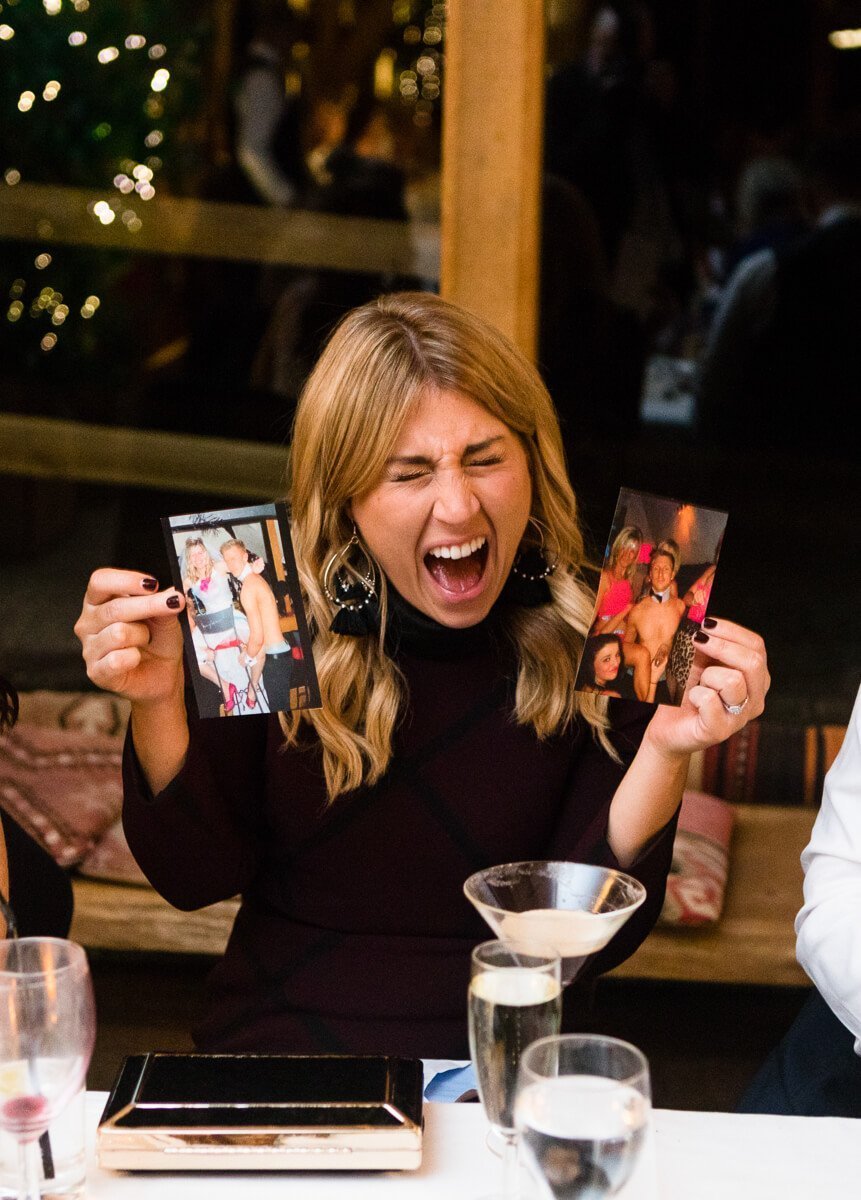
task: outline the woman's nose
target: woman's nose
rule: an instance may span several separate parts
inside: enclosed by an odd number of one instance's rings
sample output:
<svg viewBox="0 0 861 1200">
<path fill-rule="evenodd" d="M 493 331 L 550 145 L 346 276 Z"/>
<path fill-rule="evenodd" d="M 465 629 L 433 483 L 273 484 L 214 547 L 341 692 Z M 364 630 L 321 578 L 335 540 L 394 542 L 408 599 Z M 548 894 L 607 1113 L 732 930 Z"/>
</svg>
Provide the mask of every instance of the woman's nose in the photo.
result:
<svg viewBox="0 0 861 1200">
<path fill-rule="evenodd" d="M 434 516 L 442 522 L 452 525 L 464 524 L 479 511 L 480 503 L 472 488 L 470 481 L 460 472 L 440 472 L 437 478 L 437 494 L 434 504 Z"/>
</svg>

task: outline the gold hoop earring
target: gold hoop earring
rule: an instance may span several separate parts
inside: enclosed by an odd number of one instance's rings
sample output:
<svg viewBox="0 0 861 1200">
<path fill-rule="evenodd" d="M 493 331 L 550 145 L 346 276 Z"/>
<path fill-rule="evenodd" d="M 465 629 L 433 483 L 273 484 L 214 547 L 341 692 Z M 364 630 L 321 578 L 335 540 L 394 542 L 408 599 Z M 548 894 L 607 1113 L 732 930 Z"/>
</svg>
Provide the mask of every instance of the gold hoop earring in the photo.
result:
<svg viewBox="0 0 861 1200">
<path fill-rule="evenodd" d="M 556 571 L 558 564 L 558 553 L 554 558 L 552 562 L 548 562 L 545 550 L 545 526 L 536 518 L 530 515 L 527 524 L 533 524 L 538 531 L 540 541 L 538 546 L 528 546 L 518 551 L 511 569 L 513 574 L 520 578 L 529 582 L 536 582 L 545 579 Z"/>
<path fill-rule="evenodd" d="M 328 600 L 338 608 L 355 611 L 363 608 L 376 598 L 376 570 L 374 562 L 361 544 L 354 524 L 352 535 L 346 544 L 329 558 L 324 568 L 322 576 L 322 588 Z M 366 561 L 368 567 L 364 573 L 347 561 L 347 557 L 353 546 L 358 546 Z"/>
<path fill-rule="evenodd" d="M 374 561 L 359 539 L 358 532 L 354 523 L 352 536 L 345 545 L 329 558 L 323 570 L 321 582 L 323 591 L 327 598 L 338 610 L 329 627 L 330 631 L 345 636 L 358 637 L 377 632 L 379 627 L 379 610 L 377 594 L 377 568 Z M 348 555 L 354 546 L 358 547 L 366 562 L 368 568 L 363 572 L 348 561 Z"/>
</svg>

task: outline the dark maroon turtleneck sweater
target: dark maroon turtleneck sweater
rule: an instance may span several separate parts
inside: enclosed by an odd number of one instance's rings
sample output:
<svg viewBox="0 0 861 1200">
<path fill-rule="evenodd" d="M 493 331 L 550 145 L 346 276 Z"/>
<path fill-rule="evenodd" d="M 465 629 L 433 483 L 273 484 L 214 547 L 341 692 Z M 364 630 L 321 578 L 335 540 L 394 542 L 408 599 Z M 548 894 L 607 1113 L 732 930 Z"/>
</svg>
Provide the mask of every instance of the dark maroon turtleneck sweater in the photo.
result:
<svg viewBox="0 0 861 1200">
<path fill-rule="evenodd" d="M 462 894 L 463 881 L 476 870 L 509 860 L 558 859 L 617 866 L 605 838 L 609 805 L 623 772 L 582 724 L 544 743 L 511 719 L 511 656 L 489 636 L 437 655 L 415 646 L 397 655 L 409 687 L 410 704 L 396 735 L 393 764 L 380 784 L 343 796 L 327 807 L 319 748 L 282 750 L 283 738 L 276 717 L 191 720 L 191 742 L 186 765 L 167 789 L 152 798 L 128 741 L 125 762 L 124 828 L 135 857 L 158 892 L 180 909 L 191 910 L 240 893 L 243 901 L 225 955 L 210 974 L 206 1013 L 194 1036 L 201 1050 L 215 1051 L 388 1053 L 429 1057 L 467 1058 L 466 997 L 471 947 L 493 935 Z M 672 852 L 673 820 L 629 869 L 647 886 L 648 899 L 593 964 L 604 971 L 628 957 L 648 933 L 660 912 Z M 627 766 L 638 746 L 652 710 L 644 705 L 612 700 L 613 741 Z"/>
</svg>

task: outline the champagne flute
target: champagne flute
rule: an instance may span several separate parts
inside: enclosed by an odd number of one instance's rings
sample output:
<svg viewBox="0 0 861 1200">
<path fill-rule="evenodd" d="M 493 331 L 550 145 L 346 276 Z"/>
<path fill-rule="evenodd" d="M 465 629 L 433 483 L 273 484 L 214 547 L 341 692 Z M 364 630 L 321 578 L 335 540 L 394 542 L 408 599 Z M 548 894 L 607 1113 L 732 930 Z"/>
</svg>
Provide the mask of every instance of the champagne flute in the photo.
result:
<svg viewBox="0 0 861 1200">
<path fill-rule="evenodd" d="M 503 1140 L 503 1180 L 501 1200 L 511 1200 L 517 1193 L 517 1153 L 513 1111 L 521 1051 L 531 1042 L 559 1030 L 561 1018 L 561 966 L 558 954 L 533 943 L 526 945 L 513 942 L 487 941 L 473 950 L 469 994 L 469 1039 L 480 1099 L 493 1129 Z"/>
<path fill-rule="evenodd" d="M 635 1046 L 611 1037 L 573 1034 L 542 1038 L 527 1048 L 521 1059 L 515 1107 L 515 1121 L 527 1165 L 547 1200 L 594 1200 L 614 1196 L 630 1178 L 643 1145 L 650 1116 L 651 1102 L 649 1068 L 645 1057 Z"/>
<path fill-rule="evenodd" d="M 18 1200 L 39 1200 L 42 1192 L 43 1160 L 39 1145 L 49 1127 L 83 1085 L 95 1038 L 95 1014 L 92 987 L 86 956 L 81 947 L 64 939 L 35 937 L 0 941 L 0 1127 L 16 1139 L 18 1146 Z"/>
</svg>

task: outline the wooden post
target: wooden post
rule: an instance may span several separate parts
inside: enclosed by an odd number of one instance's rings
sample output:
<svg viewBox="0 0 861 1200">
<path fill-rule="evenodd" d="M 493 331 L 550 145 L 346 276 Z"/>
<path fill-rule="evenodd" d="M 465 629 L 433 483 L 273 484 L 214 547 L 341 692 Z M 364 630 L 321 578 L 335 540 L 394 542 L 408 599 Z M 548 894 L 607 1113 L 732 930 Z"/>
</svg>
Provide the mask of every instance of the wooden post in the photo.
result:
<svg viewBox="0 0 861 1200">
<path fill-rule="evenodd" d="M 536 0 L 449 0 L 444 78 L 445 98 L 443 114 L 441 295 L 487 318 L 516 342 L 532 359 L 536 356 L 544 67 L 544 1 Z"/>
</svg>

